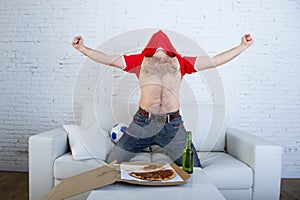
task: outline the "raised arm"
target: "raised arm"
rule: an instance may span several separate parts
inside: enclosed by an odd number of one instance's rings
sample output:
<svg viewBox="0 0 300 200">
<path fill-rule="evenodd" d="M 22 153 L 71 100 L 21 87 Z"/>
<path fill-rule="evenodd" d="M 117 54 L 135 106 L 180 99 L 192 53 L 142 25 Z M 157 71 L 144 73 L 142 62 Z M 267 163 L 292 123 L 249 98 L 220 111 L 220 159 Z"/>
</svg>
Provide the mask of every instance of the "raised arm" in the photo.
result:
<svg viewBox="0 0 300 200">
<path fill-rule="evenodd" d="M 97 50 L 95 50 L 85 46 L 83 42 L 83 37 L 79 36 L 75 36 L 71 43 L 71 44 L 73 47 L 83 54 L 87 56 L 91 59 L 97 62 L 107 65 L 119 68 L 123 68 L 123 63 L 122 59 L 120 55 L 108 55 L 104 53 Z"/>
<path fill-rule="evenodd" d="M 211 68 L 217 67 L 226 63 L 230 61 L 236 57 L 250 46 L 251 46 L 254 41 L 250 34 L 245 34 L 241 39 L 241 43 L 237 46 L 229 50 L 212 57 L 206 56 L 200 56 L 198 57 L 196 67 L 198 71 Z"/>
</svg>

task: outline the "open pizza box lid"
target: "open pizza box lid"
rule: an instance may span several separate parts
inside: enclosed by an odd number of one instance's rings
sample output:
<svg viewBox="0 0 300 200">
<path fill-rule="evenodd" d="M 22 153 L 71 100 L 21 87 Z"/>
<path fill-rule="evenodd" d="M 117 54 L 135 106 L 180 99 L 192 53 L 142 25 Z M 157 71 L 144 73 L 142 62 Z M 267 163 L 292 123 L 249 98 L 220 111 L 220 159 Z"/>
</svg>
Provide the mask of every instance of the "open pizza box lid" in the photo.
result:
<svg viewBox="0 0 300 200">
<path fill-rule="evenodd" d="M 180 181 L 170 181 L 172 182 L 164 181 L 148 181 L 126 180 L 121 178 L 120 165 L 110 164 L 79 174 L 62 180 L 60 184 L 57 185 L 53 188 L 51 190 L 45 198 L 47 200 L 56 200 L 63 199 L 86 192 L 90 191 L 94 189 L 98 188 L 118 182 L 124 182 L 132 184 L 154 186 L 179 185 L 185 184 L 190 177 L 190 175 L 188 174 L 175 164 L 171 163 L 170 165 L 175 172 L 176 172 L 176 176 L 180 176 Z M 148 165 L 151 163 L 121 163 L 121 164 L 140 165 Z"/>
</svg>

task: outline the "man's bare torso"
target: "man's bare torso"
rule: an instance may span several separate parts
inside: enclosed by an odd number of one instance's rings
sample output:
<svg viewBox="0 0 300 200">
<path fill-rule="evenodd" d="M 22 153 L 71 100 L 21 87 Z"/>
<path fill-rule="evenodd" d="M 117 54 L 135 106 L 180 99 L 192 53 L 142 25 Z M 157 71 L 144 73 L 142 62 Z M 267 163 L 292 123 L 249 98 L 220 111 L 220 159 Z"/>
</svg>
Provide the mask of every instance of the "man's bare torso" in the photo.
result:
<svg viewBox="0 0 300 200">
<path fill-rule="evenodd" d="M 139 81 L 141 89 L 141 96 L 139 104 L 145 110 L 155 114 L 164 114 L 178 110 L 180 106 L 179 99 L 179 90 L 181 81 L 181 77 L 180 66 L 178 61 L 176 57 L 169 57 L 163 50 L 159 50 L 151 57 L 145 57 L 142 64 L 140 74 Z"/>
</svg>

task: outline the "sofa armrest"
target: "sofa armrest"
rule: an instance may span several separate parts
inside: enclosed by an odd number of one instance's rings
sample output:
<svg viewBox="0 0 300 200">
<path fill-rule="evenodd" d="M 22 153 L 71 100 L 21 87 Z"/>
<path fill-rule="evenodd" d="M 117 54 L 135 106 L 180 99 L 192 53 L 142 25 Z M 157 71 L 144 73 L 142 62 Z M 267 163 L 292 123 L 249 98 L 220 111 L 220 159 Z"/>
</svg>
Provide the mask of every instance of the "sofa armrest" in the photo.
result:
<svg viewBox="0 0 300 200">
<path fill-rule="evenodd" d="M 62 155 L 67 152 L 68 148 L 67 135 L 63 128 L 59 128 L 38 134 L 30 137 L 29 140 L 29 191 L 31 200 L 37 200 L 44 199 L 45 196 L 50 190 L 54 185 L 53 166 L 54 160 L 58 157 Z"/>
<path fill-rule="evenodd" d="M 282 152 L 282 147 L 274 144 L 260 137 L 252 135 L 248 133 L 235 129 L 228 129 L 226 132 L 226 145 L 228 153 L 233 156 L 245 163 L 252 168 L 253 172 L 253 190 L 252 199 L 258 200 L 269 199 L 279 199 L 280 193 L 281 174 Z"/>
</svg>

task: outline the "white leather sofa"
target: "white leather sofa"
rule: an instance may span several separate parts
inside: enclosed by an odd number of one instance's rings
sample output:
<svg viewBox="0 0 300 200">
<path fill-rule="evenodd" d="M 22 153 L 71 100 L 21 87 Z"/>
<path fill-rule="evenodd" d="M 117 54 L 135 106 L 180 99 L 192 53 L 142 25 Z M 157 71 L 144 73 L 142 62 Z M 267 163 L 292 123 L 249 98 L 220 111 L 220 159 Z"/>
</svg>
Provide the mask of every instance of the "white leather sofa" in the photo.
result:
<svg viewBox="0 0 300 200">
<path fill-rule="evenodd" d="M 182 114 L 185 121 L 186 129 L 192 130 L 195 137 L 193 139 L 199 155 L 203 169 L 206 174 L 214 183 L 227 200 L 272 200 L 279 199 L 280 192 L 281 174 L 282 148 L 257 136 L 251 135 L 245 132 L 239 130 L 227 128 L 215 128 L 222 119 L 214 118 L 215 124 L 210 119 L 209 123 L 209 115 L 194 116 L 193 109 L 186 105 L 183 105 Z M 94 159 L 84 160 L 74 160 L 70 151 L 67 134 L 62 127 L 32 136 L 29 140 L 29 177 L 30 199 L 35 200 L 42 199 L 50 190 L 63 179 L 95 168 L 104 165 L 104 161 Z M 167 156 L 162 154 L 141 153 L 131 160 L 136 161 L 163 161 L 168 162 L 171 160 Z M 114 120 L 110 119 L 109 112 L 110 108 L 103 106 L 102 115 L 98 119 L 102 124 L 103 128 L 108 130 L 115 124 Z M 195 117 L 204 124 L 210 124 L 207 128 L 199 127 L 195 121 Z M 72 198 L 74 199 L 85 199 L 88 194 L 84 194 Z M 198 112 L 205 113 L 209 113 L 207 108 L 198 108 Z M 218 129 L 220 133 L 214 134 Z M 137 108 L 132 108 L 133 112 Z"/>
</svg>

